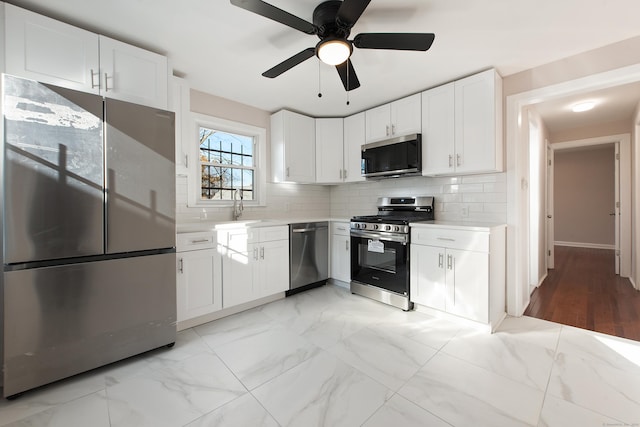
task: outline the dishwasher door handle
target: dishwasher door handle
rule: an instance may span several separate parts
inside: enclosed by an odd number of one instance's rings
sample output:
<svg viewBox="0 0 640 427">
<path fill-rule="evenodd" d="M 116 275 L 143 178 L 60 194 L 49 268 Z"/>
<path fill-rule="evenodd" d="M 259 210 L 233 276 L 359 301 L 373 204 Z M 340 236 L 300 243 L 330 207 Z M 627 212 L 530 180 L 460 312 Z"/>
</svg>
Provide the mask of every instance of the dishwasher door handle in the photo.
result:
<svg viewBox="0 0 640 427">
<path fill-rule="evenodd" d="M 311 228 L 306 228 L 296 229 L 292 229 L 292 233 L 302 233 L 313 232 L 327 229 L 329 227 L 313 227 Z"/>
</svg>

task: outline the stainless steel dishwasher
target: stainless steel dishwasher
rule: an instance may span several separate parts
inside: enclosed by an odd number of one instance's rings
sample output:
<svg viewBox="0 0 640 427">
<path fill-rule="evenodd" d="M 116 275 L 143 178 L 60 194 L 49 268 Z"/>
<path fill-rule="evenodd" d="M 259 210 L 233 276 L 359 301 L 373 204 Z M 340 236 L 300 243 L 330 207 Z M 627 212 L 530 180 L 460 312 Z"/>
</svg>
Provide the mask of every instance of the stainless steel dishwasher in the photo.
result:
<svg viewBox="0 0 640 427">
<path fill-rule="evenodd" d="M 302 223 L 290 224 L 290 288 L 286 295 L 289 295 L 324 284 L 328 278 L 328 222 L 311 222 L 309 223 Z"/>
</svg>

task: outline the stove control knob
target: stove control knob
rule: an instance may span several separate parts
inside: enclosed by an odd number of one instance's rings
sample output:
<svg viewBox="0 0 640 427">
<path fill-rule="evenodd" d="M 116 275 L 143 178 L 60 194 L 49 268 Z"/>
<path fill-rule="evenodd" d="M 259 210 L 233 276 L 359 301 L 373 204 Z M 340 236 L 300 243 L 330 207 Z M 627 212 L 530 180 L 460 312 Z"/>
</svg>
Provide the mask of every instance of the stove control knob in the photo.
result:
<svg viewBox="0 0 640 427">
<path fill-rule="evenodd" d="M 396 226 L 393 227 L 393 231 L 398 232 L 400 231 L 400 227 L 396 225 Z"/>
<path fill-rule="evenodd" d="M 385 227 L 385 231 L 390 231 L 392 227 L 393 226 L 387 225 Z"/>
<path fill-rule="evenodd" d="M 379 228 L 379 226 L 380 225 L 377 224 L 373 225 L 373 229 L 376 230 L 380 229 Z"/>
</svg>

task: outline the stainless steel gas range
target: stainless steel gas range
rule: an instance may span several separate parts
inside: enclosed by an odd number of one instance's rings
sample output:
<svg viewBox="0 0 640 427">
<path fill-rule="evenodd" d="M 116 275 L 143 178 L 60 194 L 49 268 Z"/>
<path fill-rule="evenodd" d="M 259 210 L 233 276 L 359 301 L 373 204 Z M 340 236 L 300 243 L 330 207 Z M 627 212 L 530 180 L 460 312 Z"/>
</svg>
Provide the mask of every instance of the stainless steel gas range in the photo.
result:
<svg viewBox="0 0 640 427">
<path fill-rule="evenodd" d="M 419 196 L 417 197 L 384 197 L 378 199 L 378 214 L 370 216 L 357 216 L 352 218 L 350 227 L 351 251 L 351 277 L 350 292 L 392 305 L 407 311 L 412 309 L 413 305 L 410 301 L 409 275 L 410 239 L 410 222 L 434 220 L 434 199 L 430 196 Z"/>
</svg>

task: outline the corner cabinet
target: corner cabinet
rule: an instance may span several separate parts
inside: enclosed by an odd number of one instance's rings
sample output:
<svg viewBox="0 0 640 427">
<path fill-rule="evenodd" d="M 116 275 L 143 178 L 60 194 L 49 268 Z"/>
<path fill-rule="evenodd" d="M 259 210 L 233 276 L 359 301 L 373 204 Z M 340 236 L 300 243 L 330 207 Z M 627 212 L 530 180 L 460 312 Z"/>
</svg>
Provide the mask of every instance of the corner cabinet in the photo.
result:
<svg viewBox="0 0 640 427">
<path fill-rule="evenodd" d="M 487 226 L 462 226 L 446 224 L 412 226 L 411 233 L 410 283 L 411 301 L 422 306 L 444 312 L 489 326 L 491 330 L 495 329 L 505 316 L 506 297 L 505 290 L 505 255 L 505 225 Z"/>
<path fill-rule="evenodd" d="M 344 182 L 358 182 L 365 181 L 365 177 L 362 176 L 362 156 L 361 154 L 362 146 L 365 142 L 366 125 L 365 124 L 365 111 L 351 116 L 344 118 L 344 126 L 343 166 L 344 168 L 342 177 Z"/>
<path fill-rule="evenodd" d="M 492 69 L 451 83 L 422 92 L 422 112 L 423 176 L 501 172 L 503 168 L 502 112 L 502 82 L 500 76 Z"/>
<path fill-rule="evenodd" d="M 415 94 L 369 110 L 365 111 L 366 131 L 366 143 L 374 142 L 398 136 L 401 136 L 421 132 L 421 94 Z"/>
<path fill-rule="evenodd" d="M 342 182 L 344 173 L 343 162 L 344 130 L 343 132 L 343 118 L 321 118 L 315 119 L 316 179 L 316 183 L 337 183 Z"/>
<path fill-rule="evenodd" d="M 279 293 L 289 289 L 289 226 L 272 226 L 270 227 L 247 227 L 219 230 L 219 241 L 222 245 L 223 295 L 223 307 L 227 308 Z"/>
<path fill-rule="evenodd" d="M 363 112 L 344 118 L 317 118 L 315 123 L 316 137 L 315 141 L 316 149 L 316 183 L 323 184 L 337 184 L 345 182 L 358 182 L 366 180 L 361 174 L 361 147 L 365 142 L 365 113 Z"/>
<path fill-rule="evenodd" d="M 222 278 L 221 257 L 217 249 L 216 232 L 178 233 L 176 248 L 177 252 L 177 321 L 180 322 L 208 314 L 222 309 Z"/>
<path fill-rule="evenodd" d="M 286 110 L 282 110 L 271 115 L 271 151 L 273 182 L 315 183 L 316 178 L 315 137 L 315 118 L 306 116 Z"/>
<path fill-rule="evenodd" d="M 168 65 L 166 57 L 73 26 L 9 4 L 5 4 L 6 58 L 6 73 L 68 88 L 163 109 L 167 109 L 168 73 Z"/>
</svg>

